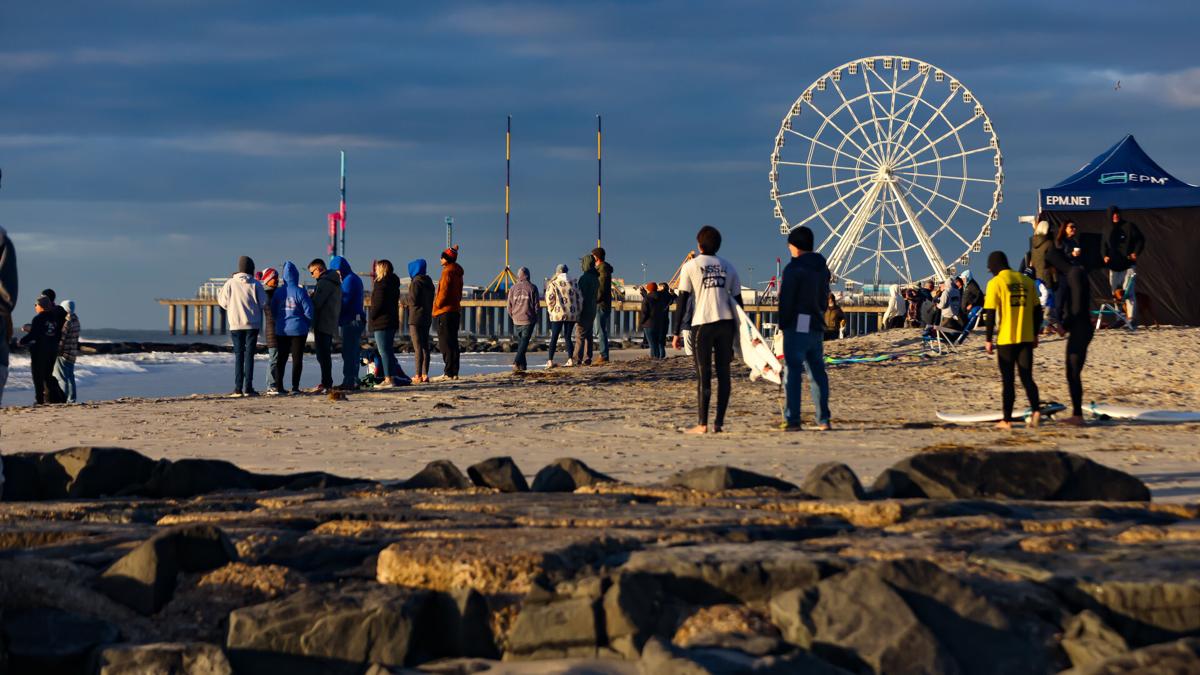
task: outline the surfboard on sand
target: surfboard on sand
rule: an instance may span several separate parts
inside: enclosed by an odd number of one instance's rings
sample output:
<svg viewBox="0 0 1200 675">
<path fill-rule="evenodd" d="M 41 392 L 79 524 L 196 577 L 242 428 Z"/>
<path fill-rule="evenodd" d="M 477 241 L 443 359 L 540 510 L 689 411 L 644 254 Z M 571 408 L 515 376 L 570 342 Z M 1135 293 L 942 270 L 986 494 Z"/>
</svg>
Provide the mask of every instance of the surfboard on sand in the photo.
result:
<svg viewBox="0 0 1200 675">
<path fill-rule="evenodd" d="M 846 357 L 839 357 L 825 356 L 825 363 L 831 365 L 851 364 L 860 363 L 879 363 L 894 359 L 896 355 L 890 354 L 881 354 L 876 356 Z"/>
<path fill-rule="evenodd" d="M 1142 422 L 1165 423 L 1191 423 L 1200 422 L 1200 412 L 1139 408 L 1130 406 L 1114 405 L 1093 402 L 1085 408 L 1095 416 L 1131 420 Z"/>
<path fill-rule="evenodd" d="M 741 307 L 735 303 L 733 305 L 737 313 L 740 349 L 744 362 L 751 368 L 750 380 L 756 380 L 761 378 L 776 384 L 781 384 L 783 366 L 780 360 L 758 330 L 753 322 Z"/>
<path fill-rule="evenodd" d="M 1003 418 L 1003 413 L 999 411 L 986 411 L 974 413 L 950 413 L 937 411 L 936 416 L 943 421 L 962 424 L 973 423 L 1000 422 Z M 1067 409 L 1063 404 L 1051 402 L 1041 405 L 1040 412 L 1044 418 Z M 1027 418 L 1031 415 L 1032 411 L 1027 408 L 1015 416 Z"/>
</svg>

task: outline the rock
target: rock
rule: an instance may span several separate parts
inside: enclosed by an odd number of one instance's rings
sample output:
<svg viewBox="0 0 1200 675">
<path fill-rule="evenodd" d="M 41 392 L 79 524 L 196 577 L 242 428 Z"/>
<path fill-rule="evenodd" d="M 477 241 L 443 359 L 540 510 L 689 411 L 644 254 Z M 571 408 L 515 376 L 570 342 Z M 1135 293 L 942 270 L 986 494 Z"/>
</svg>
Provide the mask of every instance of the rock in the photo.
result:
<svg viewBox="0 0 1200 675">
<path fill-rule="evenodd" d="M 272 490 L 279 489 L 291 491 L 298 491 L 312 489 L 324 489 L 358 485 L 372 482 L 365 479 L 349 478 L 323 472 L 303 472 L 295 474 L 276 475 L 266 474 L 251 474 L 255 488 L 259 490 Z"/>
<path fill-rule="evenodd" d="M 1185 638 L 1178 641 L 1152 645 L 1129 653 L 1111 657 L 1088 668 L 1069 671 L 1081 675 L 1192 675 L 1200 672 L 1200 638 Z"/>
<path fill-rule="evenodd" d="M 437 460 L 427 464 L 423 469 L 405 482 L 402 486 L 407 489 L 467 489 L 473 486 L 470 480 L 451 462 L 447 460 Z"/>
<path fill-rule="evenodd" d="M 613 478 L 592 469 L 583 462 L 572 458 L 560 458 L 542 469 L 536 474 L 532 486 L 533 492 L 572 492 L 579 488 L 606 482 L 617 482 Z"/>
<path fill-rule="evenodd" d="M 159 643 L 132 645 L 125 644 L 111 646 L 104 649 L 99 656 L 99 675 L 232 675 L 232 669 L 222 649 L 213 643 Z"/>
<path fill-rule="evenodd" d="M 45 456 L 41 453 L 24 452 L 20 453 L 3 454 L 3 493 L 0 497 L 3 501 L 31 501 L 41 499 L 40 488 L 40 461 Z"/>
<path fill-rule="evenodd" d="M 467 471 L 469 477 L 476 486 L 490 488 L 509 493 L 529 491 L 529 487 L 523 475 L 511 457 L 494 457 L 470 466 Z"/>
<path fill-rule="evenodd" d="M 457 589 L 450 592 L 433 594 L 425 617 L 440 629 L 429 632 L 429 642 L 423 647 L 434 656 L 466 657 L 492 659 L 501 657 L 490 625 L 490 612 L 486 598 L 474 589 Z"/>
<path fill-rule="evenodd" d="M 84 673 L 94 648 L 115 642 L 118 637 L 118 629 L 109 622 L 56 609 L 39 608 L 21 611 L 6 610 L 4 618 L 4 635 L 8 648 L 8 673 Z"/>
<path fill-rule="evenodd" d="M 183 459 L 174 461 L 162 460 L 156 464 L 149 478 L 140 492 L 145 495 L 160 498 L 186 498 L 219 491 L 255 489 L 253 475 L 229 462 L 221 460 L 197 459 Z"/>
<path fill-rule="evenodd" d="M 125 490 L 142 485 L 149 477 L 156 462 L 135 451 L 121 448 L 99 447 L 77 447 L 59 451 L 43 457 L 40 463 L 40 495 L 42 499 L 73 498 L 92 498 L 115 495 Z"/>
<path fill-rule="evenodd" d="M 402 667 L 413 648 L 420 643 L 416 638 L 416 626 L 429 598 L 429 592 L 375 584 L 354 584 L 341 587 L 309 587 L 283 599 L 236 610 L 230 613 L 227 643 L 228 656 L 237 672 L 276 672 L 300 675 L 327 673 L 361 674 L 370 664 L 392 667 Z"/>
<path fill-rule="evenodd" d="M 637 659 L 647 639 L 654 635 L 667 635 L 674 629 L 677 612 L 667 606 L 668 602 L 657 579 L 651 575 L 635 573 L 622 573 L 617 575 L 603 597 L 603 608 L 605 632 L 610 646 L 627 659 Z"/>
<path fill-rule="evenodd" d="M 736 489 L 771 488 L 782 491 L 793 491 L 799 489 L 794 484 L 772 477 L 724 465 L 715 465 L 688 470 L 680 473 L 668 480 L 668 485 L 680 486 L 703 492 L 717 492 Z"/>
<path fill-rule="evenodd" d="M 536 590 L 527 597 L 508 636 L 509 657 L 526 659 L 554 657 L 595 657 L 601 642 L 603 626 L 598 598 L 585 595 L 562 597 L 552 594 L 549 598 L 537 597 Z"/>
<path fill-rule="evenodd" d="M 864 490 L 856 474 L 846 464 L 834 462 L 827 462 L 818 465 L 809 472 L 800 487 L 805 493 L 822 500 L 840 500 L 847 501 L 864 499 Z"/>
<path fill-rule="evenodd" d="M 1075 669 L 1082 669 L 1096 665 L 1106 660 L 1128 652 L 1129 648 L 1125 640 L 1115 631 L 1104 623 L 1100 616 L 1089 610 L 1084 611 L 1070 618 L 1064 625 L 1061 645 Z"/>
<path fill-rule="evenodd" d="M 901 461 L 882 474 L 874 486 L 874 491 L 884 496 L 897 498 L 966 499 L 978 498 L 1063 501 L 1150 501 L 1149 489 L 1137 478 L 1074 454 L 1058 451 L 992 451 L 952 450 L 918 454 Z"/>
<path fill-rule="evenodd" d="M 855 671 L 866 669 L 872 672 L 988 673 L 1045 672 L 1049 666 L 1039 646 L 1016 631 L 1005 616 L 985 598 L 932 563 L 919 560 L 900 560 L 883 563 L 863 563 L 847 572 L 825 579 L 813 589 L 788 591 L 772 599 L 769 606 L 773 620 L 790 642 L 811 648 L 832 663 Z"/>
<path fill-rule="evenodd" d="M 648 642 L 642 654 L 641 666 L 643 673 L 658 675 L 830 675 L 848 675 L 848 673 L 805 652 L 795 652 L 786 655 L 758 657 L 734 650 L 709 648 L 685 649 L 673 646 L 657 638 Z"/>
<path fill-rule="evenodd" d="M 143 614 L 155 614 L 173 597 L 177 576 L 181 572 L 202 572 L 221 567 L 238 559 L 236 549 L 221 529 L 210 525 L 183 525 L 160 533 L 143 542 L 108 568 L 96 582 L 99 590 L 113 599 Z"/>
<path fill-rule="evenodd" d="M 1138 647 L 1200 634 L 1200 580 L 1183 578 L 1177 581 L 1147 580 L 1111 580 L 1095 582 L 1082 579 L 1064 589 L 1064 593 L 1073 604 L 1097 613 L 1132 645 Z"/>
<path fill-rule="evenodd" d="M 703 607 L 686 617 L 676 630 L 671 642 L 675 646 L 692 649 L 701 648 L 730 649 L 757 656 L 764 656 L 785 651 L 779 630 L 762 611 L 747 605 L 726 604 Z"/>
</svg>

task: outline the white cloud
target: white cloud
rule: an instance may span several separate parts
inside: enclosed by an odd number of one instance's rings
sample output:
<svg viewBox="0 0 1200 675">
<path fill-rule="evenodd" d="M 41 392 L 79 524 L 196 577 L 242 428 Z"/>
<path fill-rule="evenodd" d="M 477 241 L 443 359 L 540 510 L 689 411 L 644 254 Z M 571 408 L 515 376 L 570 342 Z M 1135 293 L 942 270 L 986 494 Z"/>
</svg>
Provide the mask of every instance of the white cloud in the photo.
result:
<svg viewBox="0 0 1200 675">
<path fill-rule="evenodd" d="M 1200 107 L 1200 67 L 1193 67 L 1174 71 L 1160 73 L 1148 72 L 1126 72 L 1107 70 L 1100 73 L 1109 83 L 1120 82 L 1120 90 L 1164 102 L 1174 107 L 1190 109 Z"/>
<path fill-rule="evenodd" d="M 413 142 L 379 136 L 344 134 L 309 134 L 251 130 L 242 130 L 169 136 L 125 137 L 106 135 L 30 134 L 0 135 L 0 148 L 26 148 L 79 146 L 89 144 L 141 144 L 147 147 L 210 153 L 223 153 L 251 156 L 292 156 L 347 149 L 384 149 L 416 146 Z"/>
</svg>

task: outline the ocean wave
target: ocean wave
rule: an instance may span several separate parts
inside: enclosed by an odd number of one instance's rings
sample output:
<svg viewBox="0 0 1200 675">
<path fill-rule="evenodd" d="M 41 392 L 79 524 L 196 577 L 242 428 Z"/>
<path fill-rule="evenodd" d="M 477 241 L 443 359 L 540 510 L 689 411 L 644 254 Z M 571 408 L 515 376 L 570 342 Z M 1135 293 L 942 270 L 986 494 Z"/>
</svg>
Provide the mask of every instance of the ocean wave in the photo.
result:
<svg viewBox="0 0 1200 675">
<path fill-rule="evenodd" d="M 232 362 L 232 354 L 182 354 L 166 352 L 149 352 L 144 353 L 113 355 L 82 355 L 76 360 L 75 377 L 77 382 L 93 379 L 108 375 L 129 374 L 146 374 L 157 368 L 181 365 L 206 365 Z M 13 353 L 10 357 L 10 370 L 8 383 L 5 389 L 18 390 L 31 390 L 33 386 L 30 368 L 31 361 L 28 355 Z"/>
</svg>

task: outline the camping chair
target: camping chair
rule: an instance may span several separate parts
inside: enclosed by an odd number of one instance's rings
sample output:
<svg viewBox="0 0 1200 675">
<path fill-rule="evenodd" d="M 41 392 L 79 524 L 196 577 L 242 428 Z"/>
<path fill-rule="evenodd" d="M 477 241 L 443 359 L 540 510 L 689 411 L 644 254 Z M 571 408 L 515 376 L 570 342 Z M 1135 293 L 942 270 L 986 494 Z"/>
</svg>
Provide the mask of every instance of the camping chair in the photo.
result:
<svg viewBox="0 0 1200 675">
<path fill-rule="evenodd" d="M 957 337 L 956 344 L 961 345 L 970 335 L 977 325 L 982 312 L 982 307 L 976 306 L 969 311 L 964 327 Z"/>
<path fill-rule="evenodd" d="M 959 336 L 963 331 L 934 324 L 925 324 L 922 329 L 923 347 L 940 355 L 949 352 L 957 352 L 956 346 Z"/>
<path fill-rule="evenodd" d="M 1118 301 L 1115 297 L 1106 302 L 1101 304 L 1099 309 L 1093 313 L 1097 316 L 1095 328 L 1100 330 L 1105 315 L 1115 315 L 1120 325 L 1132 331 L 1135 330 L 1135 326 L 1123 310 L 1125 302 L 1132 298 L 1134 303 L 1136 303 L 1136 290 L 1135 281 L 1136 273 L 1131 269 L 1127 275 L 1122 294 L 1122 299 Z M 1132 307 L 1136 311 L 1136 304 Z"/>
</svg>

